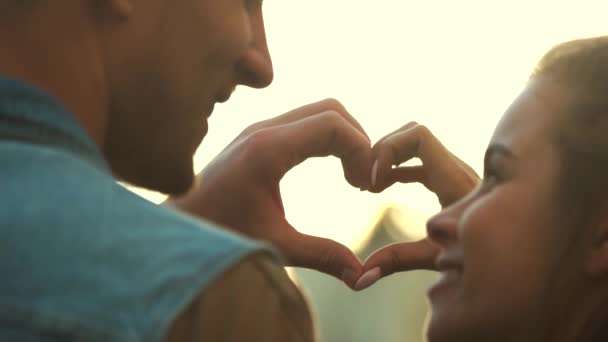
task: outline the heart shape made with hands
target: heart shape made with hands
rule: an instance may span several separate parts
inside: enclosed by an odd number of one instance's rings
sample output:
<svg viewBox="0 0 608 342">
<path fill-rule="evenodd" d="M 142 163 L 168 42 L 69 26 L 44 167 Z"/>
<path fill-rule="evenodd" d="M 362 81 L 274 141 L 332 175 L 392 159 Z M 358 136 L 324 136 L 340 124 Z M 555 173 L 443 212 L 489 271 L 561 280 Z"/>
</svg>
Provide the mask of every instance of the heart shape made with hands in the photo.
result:
<svg viewBox="0 0 608 342">
<path fill-rule="evenodd" d="M 352 253 L 362 262 L 369 256 L 368 263 L 363 263 L 359 272 L 344 273 L 339 277 L 353 289 L 361 290 L 370 286 L 379 279 L 392 273 L 396 267 L 412 269 L 421 268 L 422 262 L 416 260 L 427 256 L 412 254 L 417 252 L 416 246 L 410 241 L 417 241 L 403 236 L 402 240 L 393 241 L 403 243 L 389 247 L 390 250 L 379 250 L 371 257 L 368 243 L 370 223 L 373 227 L 378 221 L 369 222 L 372 216 L 383 217 L 387 211 L 373 213 L 369 208 L 376 208 L 382 203 L 373 199 L 373 193 L 359 191 L 344 185 L 341 174 L 335 169 L 335 160 L 324 159 L 314 160 L 310 164 L 308 161 L 288 174 L 281 184 L 287 219 L 291 222 L 298 231 L 304 233 L 341 242 L 344 246 L 334 247 L 334 254 L 341 253 L 341 257 L 348 262 L 353 259 L 346 255 Z M 342 239 L 355 235 L 365 239 L 353 246 Z M 402 193 L 398 196 L 420 196 L 419 190 L 413 193 L 404 188 Z M 423 228 L 425 220 L 415 215 L 416 228 Z M 364 259 L 360 253 L 362 245 L 367 245 Z M 394 265 L 395 255 L 402 256 L 398 265 Z M 429 256 L 430 264 L 434 262 L 434 256 Z M 407 226 L 411 225 L 413 221 L 407 220 Z M 374 244 L 373 249 L 383 246 Z"/>
<path fill-rule="evenodd" d="M 250 237 L 269 242 L 281 252 L 289 266 L 313 268 L 341 279 L 350 287 L 357 290 L 363 289 L 382 277 L 398 271 L 417 269 L 433 269 L 438 249 L 426 239 L 417 242 L 392 245 L 381 249 L 372 255 L 362 264 L 349 248 L 333 240 L 302 234 L 293 227 L 286 218 L 279 184 L 287 172 L 307 159 L 313 157 L 337 156 L 341 161 L 346 180 L 353 186 L 376 194 L 396 183 L 419 182 L 436 194 L 443 207 L 468 193 L 476 184 L 479 179 L 473 170 L 453 155 L 423 126 L 412 122 L 389 134 L 373 145 L 360 124 L 336 101 L 328 100 L 302 107 L 275 118 L 254 124 L 246 129 L 207 166 L 199 176 L 198 185 L 186 195 L 171 201 L 174 206 Z M 420 158 L 422 166 L 398 166 L 413 158 Z"/>
</svg>

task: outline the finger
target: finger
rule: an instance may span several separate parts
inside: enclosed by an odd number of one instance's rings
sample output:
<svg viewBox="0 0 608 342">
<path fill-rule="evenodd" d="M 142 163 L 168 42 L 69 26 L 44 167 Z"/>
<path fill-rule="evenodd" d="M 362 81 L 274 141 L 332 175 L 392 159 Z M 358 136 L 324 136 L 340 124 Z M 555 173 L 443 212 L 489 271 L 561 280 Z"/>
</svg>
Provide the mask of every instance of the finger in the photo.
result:
<svg viewBox="0 0 608 342">
<path fill-rule="evenodd" d="M 418 123 L 413 121 L 408 123 L 396 130 L 384 136 L 384 137 L 377 141 L 375 145 L 383 144 L 382 143 L 382 142 L 394 135 L 418 125 Z"/>
<path fill-rule="evenodd" d="M 426 168 L 422 165 L 417 165 L 415 166 L 402 166 L 391 169 L 386 177 L 380 185 L 382 186 L 377 191 L 382 191 L 396 183 L 419 183 L 423 185 L 428 187 L 428 181 Z"/>
<path fill-rule="evenodd" d="M 407 183 L 420 183 L 426 185 L 427 181 L 427 176 L 426 167 L 422 165 L 418 165 L 416 166 L 405 166 L 394 168 L 390 171 L 389 178 L 392 182 Z"/>
<path fill-rule="evenodd" d="M 380 249 L 368 257 L 364 264 L 363 268 L 365 273 L 361 277 L 355 286 L 355 290 L 361 290 L 372 285 L 379 279 L 390 275 L 397 272 L 416 270 L 435 270 L 435 259 L 439 250 L 426 239 L 415 242 L 393 244 Z"/>
<path fill-rule="evenodd" d="M 408 128 L 397 133 L 376 144 L 373 148 L 374 154 L 378 163 L 377 179 L 378 179 L 377 185 L 374 189 L 376 192 L 389 186 L 391 174 L 393 167 L 401 164 L 415 157 L 419 158 L 426 169 L 433 169 L 438 161 L 444 159 L 450 153 L 447 150 L 426 127 L 418 124 L 413 124 Z"/>
<path fill-rule="evenodd" d="M 281 249 L 291 267 L 292 266 L 309 268 L 317 270 L 333 276 L 341 280 L 353 289 L 355 284 L 362 272 L 362 266 L 360 261 L 349 248 L 333 240 L 303 234 L 296 232 L 287 239 L 280 243 L 287 248 Z"/>
<path fill-rule="evenodd" d="M 382 192 L 396 183 L 419 183 L 424 185 L 428 187 L 428 181 L 427 172 L 425 167 L 421 165 L 415 166 L 403 166 L 390 169 L 385 177 L 378 184 L 374 189 L 375 192 Z"/>
<path fill-rule="evenodd" d="M 341 159 L 346 179 L 352 185 L 359 188 L 369 187 L 369 173 L 371 162 L 371 147 L 369 141 L 356 129 L 335 111 L 329 111 L 307 117 L 298 121 L 260 131 L 252 136 L 253 140 L 258 139 L 257 153 L 251 155 L 264 155 L 274 160 L 257 164 L 266 169 L 264 174 L 281 179 L 287 171 L 309 158 L 333 155 Z M 270 164 L 274 170 L 268 169 Z M 250 144 L 256 144 L 255 140 Z"/>
<path fill-rule="evenodd" d="M 416 125 L 410 127 L 386 138 L 382 141 L 374 145 L 373 149 L 373 153 L 375 161 L 374 163 L 371 183 L 373 183 L 371 192 L 381 192 L 395 182 L 390 180 L 391 171 L 394 165 L 398 165 L 416 156 L 416 152 L 419 144 L 418 137 L 414 131 Z"/>
<path fill-rule="evenodd" d="M 240 135 L 248 135 L 260 129 L 268 128 L 288 124 L 323 112 L 334 111 L 343 116 L 343 118 L 362 134 L 371 142 L 369 137 L 361 125 L 346 109 L 340 102 L 334 99 L 327 99 L 306 105 L 276 117 L 262 121 L 251 126 Z"/>
</svg>

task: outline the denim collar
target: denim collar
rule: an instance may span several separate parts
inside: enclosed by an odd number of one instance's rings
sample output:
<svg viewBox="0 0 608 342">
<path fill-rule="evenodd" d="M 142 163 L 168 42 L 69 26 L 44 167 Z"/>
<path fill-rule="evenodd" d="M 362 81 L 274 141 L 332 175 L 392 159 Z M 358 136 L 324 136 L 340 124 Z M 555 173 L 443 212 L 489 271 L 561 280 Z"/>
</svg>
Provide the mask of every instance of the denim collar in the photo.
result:
<svg viewBox="0 0 608 342">
<path fill-rule="evenodd" d="M 71 114 L 56 100 L 48 94 L 21 81 L 0 77 L 0 140 L 18 141 L 41 145 L 66 151 L 75 155 L 81 159 L 87 160 L 103 171 L 109 173 L 109 167 L 97 146 Z"/>
</svg>

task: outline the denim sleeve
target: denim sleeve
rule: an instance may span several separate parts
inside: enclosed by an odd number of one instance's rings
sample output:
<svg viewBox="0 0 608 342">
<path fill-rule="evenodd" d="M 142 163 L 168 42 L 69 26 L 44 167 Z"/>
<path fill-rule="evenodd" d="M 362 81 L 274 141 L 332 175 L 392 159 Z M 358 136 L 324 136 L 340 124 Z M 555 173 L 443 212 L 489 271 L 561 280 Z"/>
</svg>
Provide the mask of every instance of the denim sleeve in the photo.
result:
<svg viewBox="0 0 608 342">
<path fill-rule="evenodd" d="M 146 201 L 116 184 L 113 179 L 88 164 L 57 151 L 26 145 L 0 144 L 0 158 L 12 161 L 0 169 L 1 189 L 0 206 L 0 341 L 163 341 L 172 321 L 220 274 L 251 253 L 262 251 L 277 257 L 272 249 L 258 242 L 246 239 L 209 224 Z"/>
</svg>

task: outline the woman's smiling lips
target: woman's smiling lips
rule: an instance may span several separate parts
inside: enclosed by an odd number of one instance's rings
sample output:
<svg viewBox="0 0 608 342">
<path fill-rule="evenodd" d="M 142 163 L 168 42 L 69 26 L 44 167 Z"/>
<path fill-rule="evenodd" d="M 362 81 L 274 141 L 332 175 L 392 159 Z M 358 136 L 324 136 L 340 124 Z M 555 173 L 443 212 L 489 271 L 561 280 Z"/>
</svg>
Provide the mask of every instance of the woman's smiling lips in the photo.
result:
<svg viewBox="0 0 608 342">
<path fill-rule="evenodd" d="M 431 300 L 453 288 L 460 279 L 462 274 L 463 268 L 461 264 L 451 259 L 443 258 L 439 258 L 436 263 L 436 269 L 441 273 L 439 280 L 428 290 L 428 295 Z"/>
</svg>

